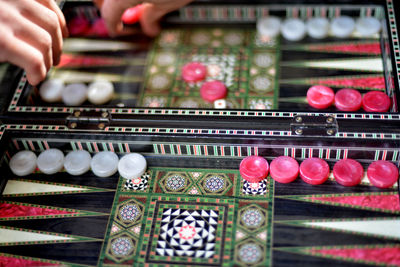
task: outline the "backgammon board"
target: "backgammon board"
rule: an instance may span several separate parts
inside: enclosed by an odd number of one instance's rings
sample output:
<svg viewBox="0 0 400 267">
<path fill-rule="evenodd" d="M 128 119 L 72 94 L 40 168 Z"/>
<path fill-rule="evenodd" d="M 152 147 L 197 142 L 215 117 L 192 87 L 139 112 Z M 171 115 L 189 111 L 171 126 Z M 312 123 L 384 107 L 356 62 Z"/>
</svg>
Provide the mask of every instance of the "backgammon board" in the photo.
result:
<svg viewBox="0 0 400 267">
<path fill-rule="evenodd" d="M 113 39 L 92 31 L 74 35 L 66 39 L 61 63 L 50 71 L 47 79 L 61 79 L 67 84 L 76 82 L 89 83 L 96 79 L 106 79 L 114 84 L 115 92 L 111 101 L 99 106 L 86 102 L 80 106 L 67 106 L 62 103 L 47 103 L 40 98 L 39 87 L 29 86 L 23 73 L 12 67 L 2 67 L 0 149 L 1 158 L 0 201 L 0 266 L 339 266 L 400 266 L 400 211 L 398 183 L 385 189 L 374 187 L 366 176 L 370 163 L 382 160 L 399 165 L 400 116 L 397 99 L 399 87 L 398 65 L 400 61 L 395 3 L 388 0 L 341 2 L 252 1 L 248 3 L 198 1 L 167 16 L 161 34 L 152 40 L 139 32 L 129 37 Z M 85 149 L 93 156 L 102 151 L 113 151 L 120 157 L 133 152 L 142 154 L 147 159 L 148 170 L 138 179 L 125 180 L 118 173 L 106 178 L 97 177 L 90 171 L 75 177 L 64 170 L 48 176 L 38 169 L 31 174 L 21 177 L 14 175 L 9 168 L 10 159 L 20 150 L 29 150 L 37 154 L 55 147 L 65 153 Z M 298 178 L 292 183 L 284 184 L 276 182 L 270 177 L 258 183 L 249 183 L 240 176 L 239 167 L 242 158 L 255 155 L 262 156 L 270 162 L 280 156 L 290 156 L 300 163 L 309 158 L 324 158 L 331 170 L 337 161 L 348 158 L 357 160 L 363 166 L 364 174 L 360 185 L 347 188 L 337 183 L 332 173 L 323 185 L 311 185 Z M 374 17 L 382 21 L 382 31 L 374 36 L 364 37 L 354 34 L 347 38 L 328 37 L 320 40 L 307 37 L 298 42 L 288 41 L 281 37 L 260 38 L 255 27 L 257 19 L 268 15 L 306 19 L 315 16 L 332 18 L 344 15 L 355 17 Z M 337 91 L 342 88 L 356 89 L 363 94 L 372 91 L 385 92 L 391 99 L 390 111 L 384 113 L 344 112 L 334 107 L 318 110 L 309 106 L 306 97 L 308 88 L 314 85 L 326 85 Z M 199 93 L 200 83 L 189 84 L 182 81 L 182 67 L 193 60 L 207 65 L 210 78 L 223 81 L 228 89 L 225 108 L 221 109 L 202 99 Z M 68 21 L 82 16 L 93 25 L 101 16 L 90 1 L 66 1 L 61 3 Z"/>
</svg>

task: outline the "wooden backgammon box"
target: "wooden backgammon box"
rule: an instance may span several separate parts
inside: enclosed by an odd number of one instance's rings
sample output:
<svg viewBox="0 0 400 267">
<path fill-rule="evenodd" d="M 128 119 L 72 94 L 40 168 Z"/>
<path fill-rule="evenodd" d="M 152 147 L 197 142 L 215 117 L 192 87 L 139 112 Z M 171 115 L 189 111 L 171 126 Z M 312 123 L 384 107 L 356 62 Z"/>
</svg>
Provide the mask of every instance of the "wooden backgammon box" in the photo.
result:
<svg viewBox="0 0 400 267">
<path fill-rule="evenodd" d="M 84 19 L 87 28 L 74 31 L 65 42 L 61 63 L 49 72 L 47 80 L 60 79 L 66 84 L 81 83 L 87 85 L 96 80 L 106 80 L 114 85 L 113 98 L 105 104 L 95 105 L 87 101 L 77 106 L 69 106 L 61 102 L 47 103 L 40 97 L 40 88 L 29 85 L 23 72 L 11 66 L 1 66 L 0 190 L 0 266 L 369 266 L 400 266 L 400 211 L 398 182 L 385 188 L 375 187 L 368 178 L 367 171 L 373 162 L 386 161 L 399 167 L 400 133 L 399 92 L 400 58 L 398 34 L 399 6 L 392 0 L 369 1 L 197 1 L 164 17 L 162 34 L 152 39 L 141 34 L 139 28 L 133 36 L 112 39 L 95 27 L 101 20 L 99 12 L 90 1 L 65 1 L 60 4 L 71 28 Z M 19 151 L 28 150 L 37 154 L 55 147 L 67 155 L 70 151 L 85 150 L 93 156 L 102 151 L 113 151 L 121 158 L 128 153 L 139 153 L 147 159 L 147 171 L 138 179 L 124 179 L 117 173 L 109 177 L 97 177 L 91 170 L 76 176 L 62 170 L 49 176 L 38 169 L 26 176 L 16 176 L 9 168 L 10 159 Z M 269 16 L 279 17 L 282 21 L 293 18 L 305 21 L 313 17 L 327 18 L 330 22 L 343 15 L 357 20 L 371 17 L 380 22 L 381 31 L 365 37 L 355 29 L 350 36 L 338 38 L 330 31 L 325 38 L 318 39 L 307 36 L 298 41 L 287 41 L 282 35 L 266 38 L 258 33 L 256 26 L 258 19 Z M 279 183 L 269 176 L 260 182 L 251 183 L 243 179 L 239 170 L 240 161 L 249 156 L 261 156 L 269 162 L 281 156 L 293 157 L 299 164 L 310 158 L 320 158 L 329 164 L 329 179 L 321 185 L 311 185 L 298 178 L 290 183 Z M 341 88 L 355 89 L 364 96 L 370 92 L 384 92 L 391 101 L 387 112 L 341 111 L 337 104 L 323 109 L 315 109 L 307 103 L 307 90 L 314 85 L 329 86 L 336 94 Z M 227 95 L 221 103 L 206 102 L 198 92 L 204 82 L 186 83 L 182 77 L 182 68 L 189 62 L 200 62 L 207 66 L 208 80 L 221 80 L 227 88 Z M 354 159 L 364 167 L 361 183 L 355 186 L 343 186 L 336 181 L 332 172 L 336 163 L 344 159 Z"/>
</svg>

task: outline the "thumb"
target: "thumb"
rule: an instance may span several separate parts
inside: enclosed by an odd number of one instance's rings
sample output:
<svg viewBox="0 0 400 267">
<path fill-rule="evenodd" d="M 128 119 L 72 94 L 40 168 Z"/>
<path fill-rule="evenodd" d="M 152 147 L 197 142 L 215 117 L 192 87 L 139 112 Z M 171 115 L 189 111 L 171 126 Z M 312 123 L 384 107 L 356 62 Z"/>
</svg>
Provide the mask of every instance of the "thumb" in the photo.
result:
<svg viewBox="0 0 400 267">
<path fill-rule="evenodd" d="M 101 13 L 106 23 L 106 25 L 111 36 L 114 36 L 123 31 L 123 25 L 121 19 L 122 15 L 126 9 L 136 5 L 140 4 L 140 0 L 104 0 L 101 6 Z"/>
<path fill-rule="evenodd" d="M 142 29 L 143 32 L 147 35 L 151 37 L 155 37 L 156 36 L 160 33 L 161 29 L 159 22 L 163 16 L 168 12 L 153 5 L 155 4 L 148 3 L 144 3 L 146 4 L 142 4 L 142 13 L 140 18 L 140 22 Z"/>
</svg>

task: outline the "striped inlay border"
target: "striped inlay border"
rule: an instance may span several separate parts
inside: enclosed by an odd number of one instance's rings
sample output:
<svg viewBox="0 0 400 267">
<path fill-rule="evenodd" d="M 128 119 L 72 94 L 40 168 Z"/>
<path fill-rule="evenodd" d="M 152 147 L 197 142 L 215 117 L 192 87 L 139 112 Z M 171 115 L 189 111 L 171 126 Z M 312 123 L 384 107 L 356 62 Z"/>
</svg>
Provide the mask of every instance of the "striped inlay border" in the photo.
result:
<svg viewBox="0 0 400 267">
<path fill-rule="evenodd" d="M 372 5 L 345 5 L 341 6 L 323 5 L 290 5 L 292 6 L 271 4 L 272 5 L 199 5 L 187 6 L 181 9 L 179 15 L 179 19 L 184 22 L 211 22 L 255 22 L 257 18 L 268 16 L 271 13 L 282 11 L 286 11 L 286 17 L 292 17 L 306 19 L 314 16 L 318 16 L 332 18 L 351 12 L 358 11 L 360 17 L 373 16 L 379 19 L 384 18 L 384 12 L 382 6 Z"/>
</svg>

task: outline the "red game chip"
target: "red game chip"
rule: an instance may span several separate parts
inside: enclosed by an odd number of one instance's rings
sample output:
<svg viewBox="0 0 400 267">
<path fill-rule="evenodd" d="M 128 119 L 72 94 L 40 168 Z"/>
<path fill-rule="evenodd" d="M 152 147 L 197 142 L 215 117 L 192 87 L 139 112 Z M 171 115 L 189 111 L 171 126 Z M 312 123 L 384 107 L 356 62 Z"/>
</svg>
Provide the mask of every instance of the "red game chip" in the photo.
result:
<svg viewBox="0 0 400 267">
<path fill-rule="evenodd" d="M 142 5 L 137 5 L 137 6 L 130 8 L 126 9 L 121 18 L 122 22 L 125 24 L 133 24 L 137 23 L 140 19 L 142 11 Z"/>
<path fill-rule="evenodd" d="M 396 166 L 392 163 L 388 161 L 379 160 L 372 163 L 370 165 L 367 170 L 367 175 L 370 182 L 375 186 L 379 188 L 388 188 L 394 185 L 398 178 L 398 170 Z"/>
<path fill-rule="evenodd" d="M 353 159 L 342 159 L 335 164 L 333 168 L 333 175 L 338 183 L 344 186 L 354 186 L 358 185 L 361 181 L 364 174 L 364 170 L 361 164 L 355 160 Z"/>
<path fill-rule="evenodd" d="M 262 157 L 258 156 L 250 156 L 245 158 L 241 161 L 239 169 L 241 174 L 242 178 L 251 183 L 257 183 L 261 181 L 267 177 L 268 175 L 269 169 L 269 165 L 267 161 L 267 160 Z"/>
<path fill-rule="evenodd" d="M 200 90 L 200 94 L 203 99 L 208 102 L 213 102 L 216 100 L 225 98 L 227 94 L 227 89 L 223 82 L 217 81 L 208 81 L 210 82 L 206 82 L 201 86 Z"/>
<path fill-rule="evenodd" d="M 333 104 L 335 96 L 334 95 L 334 91 L 330 88 L 326 86 L 319 85 L 315 85 L 315 86 L 310 87 L 307 92 L 307 100 L 310 106 L 311 106 L 318 109 L 324 109 L 329 107 Z"/>
<path fill-rule="evenodd" d="M 205 79 L 205 78 L 207 74 L 207 68 L 202 63 L 198 62 L 192 62 L 188 63 L 182 67 L 182 78 L 187 82 L 197 82 Z"/>
<path fill-rule="evenodd" d="M 327 162 L 322 159 L 318 158 L 311 158 L 304 160 L 300 165 L 300 176 L 303 181 L 309 184 L 316 185 L 322 184 L 323 183 L 328 179 L 330 170 L 328 165 Z"/>
<path fill-rule="evenodd" d="M 293 181 L 298 177 L 299 171 L 299 166 L 298 162 L 294 159 L 290 157 L 286 156 L 281 156 L 276 158 L 271 162 L 270 167 L 270 174 L 273 179 L 278 182 L 283 183 L 289 183 Z"/>
<path fill-rule="evenodd" d="M 386 112 L 389 110 L 391 102 L 389 96 L 387 96 L 384 92 L 378 91 L 372 91 L 365 94 L 362 100 L 362 106 L 365 111 L 370 112 Z"/>
<path fill-rule="evenodd" d="M 335 104 L 336 108 L 342 111 L 356 111 L 360 109 L 362 104 L 362 96 L 359 92 L 359 91 L 352 89 L 342 89 L 338 91 L 337 91 L 335 95 Z"/>
</svg>

